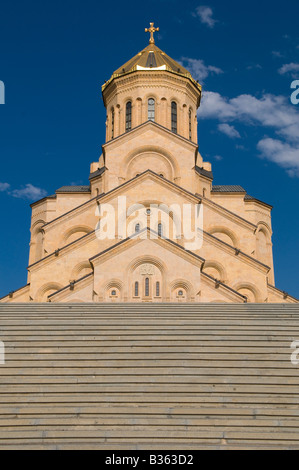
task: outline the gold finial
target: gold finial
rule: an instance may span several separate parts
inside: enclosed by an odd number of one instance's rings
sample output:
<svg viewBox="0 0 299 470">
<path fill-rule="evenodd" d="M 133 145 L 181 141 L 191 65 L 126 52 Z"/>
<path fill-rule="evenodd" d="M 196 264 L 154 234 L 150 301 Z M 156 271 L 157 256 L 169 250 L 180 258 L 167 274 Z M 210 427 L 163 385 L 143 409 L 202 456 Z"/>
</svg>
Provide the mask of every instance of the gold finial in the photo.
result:
<svg viewBox="0 0 299 470">
<path fill-rule="evenodd" d="M 150 44 L 154 44 L 155 43 L 154 38 L 154 33 L 157 31 L 159 31 L 159 27 L 157 28 L 154 27 L 154 23 L 150 23 L 150 28 L 145 28 L 145 32 L 149 32 L 150 34 L 150 38 L 149 42 Z"/>
</svg>

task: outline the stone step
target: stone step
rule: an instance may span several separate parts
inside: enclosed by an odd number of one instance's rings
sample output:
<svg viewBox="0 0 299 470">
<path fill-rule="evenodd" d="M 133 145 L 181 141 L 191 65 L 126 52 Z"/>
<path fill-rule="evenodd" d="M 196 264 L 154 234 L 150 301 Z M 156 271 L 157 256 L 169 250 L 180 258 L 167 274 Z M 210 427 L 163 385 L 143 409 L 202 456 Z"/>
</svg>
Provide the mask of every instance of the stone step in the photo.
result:
<svg viewBox="0 0 299 470">
<path fill-rule="evenodd" d="M 76 304 L 32 304 L 0 304 L 0 340 L 5 342 L 6 364 L 0 366 L 0 449 L 143 449 L 299 449 L 299 368 L 291 363 L 291 343 L 299 338 L 299 306 L 290 304 Z"/>
</svg>

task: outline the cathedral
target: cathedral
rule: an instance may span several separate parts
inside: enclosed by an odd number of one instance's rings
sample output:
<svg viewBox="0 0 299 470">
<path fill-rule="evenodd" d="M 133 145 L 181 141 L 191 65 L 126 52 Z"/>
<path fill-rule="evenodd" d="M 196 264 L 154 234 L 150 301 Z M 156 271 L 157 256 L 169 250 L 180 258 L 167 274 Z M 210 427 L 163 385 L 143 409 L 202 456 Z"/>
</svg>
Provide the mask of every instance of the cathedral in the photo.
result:
<svg viewBox="0 0 299 470">
<path fill-rule="evenodd" d="M 149 45 L 115 71 L 102 87 L 103 102 L 107 112 L 106 137 L 99 160 L 90 164 L 89 185 L 60 187 L 55 193 L 32 204 L 31 238 L 27 285 L 1 298 L 1 303 L 24 302 L 78 303 L 111 302 L 260 303 L 298 303 L 296 299 L 275 287 L 272 246 L 271 206 L 249 194 L 239 185 L 214 185 L 211 163 L 204 161 L 199 150 L 197 138 L 197 111 L 201 104 L 202 87 L 185 68 L 156 46 L 154 36 L 156 29 L 152 22 L 146 31 L 150 33 Z"/>
</svg>

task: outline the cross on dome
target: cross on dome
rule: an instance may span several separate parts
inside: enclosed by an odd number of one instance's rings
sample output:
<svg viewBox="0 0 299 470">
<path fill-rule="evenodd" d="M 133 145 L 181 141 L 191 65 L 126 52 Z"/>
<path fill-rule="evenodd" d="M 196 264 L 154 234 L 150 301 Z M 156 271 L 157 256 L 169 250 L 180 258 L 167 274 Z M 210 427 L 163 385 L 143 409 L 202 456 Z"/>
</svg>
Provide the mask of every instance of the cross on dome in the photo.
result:
<svg viewBox="0 0 299 470">
<path fill-rule="evenodd" d="M 150 37 L 149 42 L 150 44 L 154 44 L 155 43 L 154 38 L 154 33 L 157 31 L 159 31 L 159 27 L 157 28 L 154 27 L 154 23 L 152 21 L 150 24 L 150 28 L 145 28 L 145 32 L 149 32 L 150 33 Z"/>
</svg>

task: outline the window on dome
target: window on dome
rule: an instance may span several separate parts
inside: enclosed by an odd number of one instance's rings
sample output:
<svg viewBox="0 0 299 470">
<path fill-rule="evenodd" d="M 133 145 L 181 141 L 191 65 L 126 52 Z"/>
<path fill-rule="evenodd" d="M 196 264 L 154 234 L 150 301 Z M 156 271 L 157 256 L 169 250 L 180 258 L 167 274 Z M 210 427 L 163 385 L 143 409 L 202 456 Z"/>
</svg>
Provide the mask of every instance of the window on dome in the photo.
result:
<svg viewBox="0 0 299 470">
<path fill-rule="evenodd" d="M 112 108 L 111 113 L 111 139 L 114 139 L 114 129 L 115 117 L 114 108 Z"/>
<path fill-rule="evenodd" d="M 148 120 L 153 121 L 155 121 L 155 100 L 152 98 L 151 97 L 148 101 Z"/>
<path fill-rule="evenodd" d="M 189 140 L 192 140 L 192 112 L 190 108 L 189 113 Z"/>
<path fill-rule="evenodd" d="M 132 102 L 130 101 L 129 100 L 126 104 L 126 132 L 130 131 L 132 127 Z"/>
<path fill-rule="evenodd" d="M 172 132 L 177 133 L 177 103 L 173 101 L 171 104 L 171 128 Z"/>
</svg>

